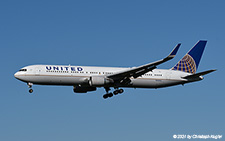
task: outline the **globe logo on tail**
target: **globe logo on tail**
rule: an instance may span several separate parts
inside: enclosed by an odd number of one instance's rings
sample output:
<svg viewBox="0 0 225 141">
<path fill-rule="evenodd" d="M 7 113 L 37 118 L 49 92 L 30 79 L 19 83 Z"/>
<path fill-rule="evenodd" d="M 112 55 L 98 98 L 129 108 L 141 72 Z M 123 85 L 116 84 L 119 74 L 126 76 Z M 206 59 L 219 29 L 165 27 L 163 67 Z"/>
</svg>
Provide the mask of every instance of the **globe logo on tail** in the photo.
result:
<svg viewBox="0 0 225 141">
<path fill-rule="evenodd" d="M 171 69 L 173 70 L 177 70 L 189 73 L 195 73 L 197 69 L 196 68 L 196 64 L 194 59 L 188 54 L 187 54 L 177 63 L 178 64 Z"/>
</svg>

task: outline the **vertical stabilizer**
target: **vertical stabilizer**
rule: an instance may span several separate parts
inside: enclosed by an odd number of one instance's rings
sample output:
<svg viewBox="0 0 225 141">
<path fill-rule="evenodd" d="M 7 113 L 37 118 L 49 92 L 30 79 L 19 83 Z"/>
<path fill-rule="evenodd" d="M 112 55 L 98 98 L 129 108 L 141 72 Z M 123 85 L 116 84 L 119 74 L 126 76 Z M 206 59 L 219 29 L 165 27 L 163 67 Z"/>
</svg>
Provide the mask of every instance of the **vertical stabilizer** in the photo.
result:
<svg viewBox="0 0 225 141">
<path fill-rule="evenodd" d="M 196 72 L 200 61 L 205 47 L 207 42 L 207 41 L 200 40 L 180 61 L 171 69 L 173 70 L 177 70 L 190 73 L 194 73 Z"/>
</svg>

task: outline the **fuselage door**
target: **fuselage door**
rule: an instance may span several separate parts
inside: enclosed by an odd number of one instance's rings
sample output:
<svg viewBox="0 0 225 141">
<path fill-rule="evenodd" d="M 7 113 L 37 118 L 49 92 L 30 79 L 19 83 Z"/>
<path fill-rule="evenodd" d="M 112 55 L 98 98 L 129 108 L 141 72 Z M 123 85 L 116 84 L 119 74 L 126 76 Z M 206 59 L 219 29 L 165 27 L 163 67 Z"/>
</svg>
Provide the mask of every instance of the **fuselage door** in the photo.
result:
<svg viewBox="0 0 225 141">
<path fill-rule="evenodd" d="M 40 75 L 41 69 L 37 67 L 35 69 L 35 74 L 36 76 Z"/>
</svg>

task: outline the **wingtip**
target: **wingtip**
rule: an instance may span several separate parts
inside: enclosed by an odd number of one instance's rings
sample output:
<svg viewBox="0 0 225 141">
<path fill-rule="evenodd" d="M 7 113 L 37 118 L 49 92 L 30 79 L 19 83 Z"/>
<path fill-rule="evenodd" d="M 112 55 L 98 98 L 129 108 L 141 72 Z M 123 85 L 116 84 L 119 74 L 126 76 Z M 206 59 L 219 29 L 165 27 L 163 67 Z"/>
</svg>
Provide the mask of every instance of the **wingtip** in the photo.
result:
<svg viewBox="0 0 225 141">
<path fill-rule="evenodd" d="M 207 42 L 207 40 L 200 40 L 197 42 Z"/>
<path fill-rule="evenodd" d="M 174 57 L 177 53 L 181 45 L 181 43 L 177 44 L 176 46 L 170 54 L 169 56 L 172 57 Z"/>
</svg>

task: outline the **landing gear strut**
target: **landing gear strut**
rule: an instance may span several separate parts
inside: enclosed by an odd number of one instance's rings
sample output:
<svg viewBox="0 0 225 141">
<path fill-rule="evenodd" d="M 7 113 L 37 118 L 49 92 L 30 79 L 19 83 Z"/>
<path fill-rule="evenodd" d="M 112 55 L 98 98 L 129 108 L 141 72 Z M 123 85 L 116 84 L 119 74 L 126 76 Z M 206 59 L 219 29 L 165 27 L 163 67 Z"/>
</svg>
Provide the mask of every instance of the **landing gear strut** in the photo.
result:
<svg viewBox="0 0 225 141">
<path fill-rule="evenodd" d="M 112 97 L 114 95 L 111 93 L 109 93 L 110 89 L 109 87 L 105 87 L 106 94 L 103 95 L 103 98 L 106 99 L 109 97 Z"/>
<path fill-rule="evenodd" d="M 30 89 L 29 88 L 29 93 L 33 93 L 33 91 L 32 87 L 33 83 L 28 82 L 27 84 Z"/>
<path fill-rule="evenodd" d="M 116 90 L 112 93 L 111 91 L 109 94 L 110 88 L 109 87 L 105 87 L 106 93 L 107 94 L 103 95 L 103 98 L 106 99 L 113 96 L 113 93 L 115 95 L 120 94 L 124 92 L 124 90 L 122 89 L 115 88 Z"/>
</svg>

